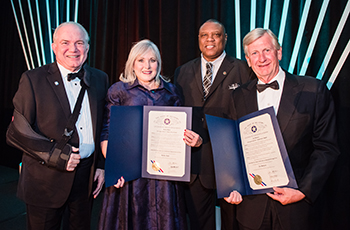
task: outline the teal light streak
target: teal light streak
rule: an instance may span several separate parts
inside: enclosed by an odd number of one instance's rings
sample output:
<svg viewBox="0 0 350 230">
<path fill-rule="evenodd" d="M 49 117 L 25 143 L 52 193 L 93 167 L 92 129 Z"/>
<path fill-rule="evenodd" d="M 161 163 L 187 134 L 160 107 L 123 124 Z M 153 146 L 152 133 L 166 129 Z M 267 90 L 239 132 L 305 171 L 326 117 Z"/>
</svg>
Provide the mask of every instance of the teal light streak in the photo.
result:
<svg viewBox="0 0 350 230">
<path fill-rule="evenodd" d="M 315 44 L 321 28 L 326 12 L 328 6 L 329 0 L 324 0 L 315 26 L 309 45 L 303 62 L 299 75 L 305 75 L 306 71 L 308 67 L 309 62 L 314 49 Z"/>
<path fill-rule="evenodd" d="M 343 29 L 348 17 L 350 9 L 350 1 L 348 1 L 343 13 L 340 21 L 338 25 L 335 33 L 333 37 L 330 45 L 325 56 L 324 60 L 321 65 L 318 73 L 316 77 L 318 79 L 322 79 L 324 73 L 327 67 L 334 50 L 337 42 L 338 42 L 340 35 Z"/>
<path fill-rule="evenodd" d="M 239 0 L 235 0 L 235 19 L 236 37 L 236 56 L 239 60 L 241 57 L 241 29 L 240 24 L 241 26 L 240 19 L 240 7 Z"/>
<path fill-rule="evenodd" d="M 290 66 L 289 67 L 288 72 L 293 73 L 294 71 L 295 64 L 297 59 L 297 56 L 299 51 L 302 38 L 304 32 L 308 14 L 310 8 L 311 2 L 311 0 L 307 0 L 305 3 L 303 12 L 297 35 L 296 41 L 294 46 L 290 62 Z"/>
<path fill-rule="evenodd" d="M 328 89 L 332 89 L 331 88 L 335 81 L 343 65 L 346 60 L 348 55 L 349 55 L 350 49 L 350 40 L 349 40 L 346 47 L 343 52 L 336 66 L 331 75 L 329 81 L 328 79 L 327 85 Z"/>
<path fill-rule="evenodd" d="M 21 16 L 23 27 L 24 32 L 26 40 L 27 45 L 28 47 L 28 51 L 31 63 L 31 67 L 30 68 L 32 69 L 36 67 L 34 67 L 34 63 L 33 59 L 30 45 L 27 31 L 26 26 L 26 25 L 23 12 L 21 1 L 19 0 L 19 5 Z"/>
<path fill-rule="evenodd" d="M 264 29 L 268 29 L 269 27 L 270 18 L 271 8 L 271 0 L 266 0 L 265 11 Z"/>
<path fill-rule="evenodd" d="M 30 68 L 30 64 L 28 58 L 26 49 L 24 43 L 21 30 L 19 24 L 16 11 L 13 3 L 13 0 L 11 0 L 11 4 L 14 15 L 15 20 L 18 32 L 20 39 L 21 45 L 24 53 L 25 59 L 27 66 L 28 70 L 32 69 Z"/>
<path fill-rule="evenodd" d="M 75 7 L 74 18 L 74 22 L 77 22 L 78 20 L 78 12 L 79 0 L 76 0 L 75 3 Z"/>
<path fill-rule="evenodd" d="M 286 25 L 286 21 L 288 12 L 289 4 L 290 0 L 284 0 L 283 8 L 282 13 L 280 26 L 278 38 L 280 45 L 282 46 L 285 30 Z"/>
<path fill-rule="evenodd" d="M 250 30 L 252 30 L 256 28 L 256 0 L 251 0 L 251 13 L 250 17 L 251 15 L 250 20 Z"/>
<path fill-rule="evenodd" d="M 58 27 L 60 23 L 59 16 L 59 2 L 58 1 L 60 0 L 56 0 L 55 4 L 56 8 L 55 7 L 56 17 L 56 29 Z"/>
<path fill-rule="evenodd" d="M 31 5 L 30 0 L 26 1 L 28 2 L 28 7 L 30 19 L 32 29 L 34 44 L 37 58 L 38 64 L 38 66 L 41 66 L 41 59 L 39 53 L 38 43 L 37 42 L 36 31 L 33 18 L 32 9 Z"/>
<path fill-rule="evenodd" d="M 67 22 L 70 21 L 70 0 L 67 0 L 66 13 L 66 20 Z"/>
<path fill-rule="evenodd" d="M 38 29 L 40 42 L 41 50 L 43 65 L 47 64 L 46 63 L 46 59 L 44 49 L 43 39 L 41 26 L 40 13 L 39 9 L 38 0 L 36 0 L 36 7 L 37 17 Z"/>
<path fill-rule="evenodd" d="M 51 22 L 50 11 L 49 0 L 46 0 L 46 6 L 47 18 L 48 34 L 49 40 L 49 44 L 52 44 L 52 33 L 51 29 L 52 31 Z M 51 49 L 50 54 L 51 58 L 51 62 L 53 62 L 54 61 L 53 52 Z"/>
</svg>

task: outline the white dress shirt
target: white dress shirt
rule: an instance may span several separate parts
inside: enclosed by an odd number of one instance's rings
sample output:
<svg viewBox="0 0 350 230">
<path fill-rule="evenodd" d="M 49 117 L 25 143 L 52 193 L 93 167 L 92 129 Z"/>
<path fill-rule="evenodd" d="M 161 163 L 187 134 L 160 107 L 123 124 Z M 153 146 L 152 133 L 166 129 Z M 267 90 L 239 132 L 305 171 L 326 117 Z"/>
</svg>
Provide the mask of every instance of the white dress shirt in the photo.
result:
<svg viewBox="0 0 350 230">
<path fill-rule="evenodd" d="M 86 90 L 83 98 L 81 110 L 75 125 L 78 133 L 79 139 L 79 146 L 73 146 L 75 147 L 79 147 L 79 153 L 82 159 L 90 156 L 93 152 L 95 148 L 93 133 L 92 124 L 91 113 L 88 94 Z M 64 85 L 71 109 L 71 113 L 73 112 L 75 104 L 79 94 L 81 87 L 79 78 L 75 78 L 74 80 L 68 81 L 68 74 L 72 72 L 64 68 L 64 67 L 57 63 L 61 74 Z"/>
<path fill-rule="evenodd" d="M 212 62 L 209 62 L 210 63 L 214 64 L 213 65 L 212 70 L 213 76 L 212 74 L 212 79 L 211 83 L 213 83 L 219 69 L 226 55 L 225 49 L 222 54 L 216 59 Z M 203 54 L 201 54 L 201 64 L 202 82 L 203 82 L 204 77 L 206 73 L 206 64 L 208 61 L 203 57 Z"/>
<path fill-rule="evenodd" d="M 277 115 L 280 102 L 284 84 L 285 78 L 285 74 L 281 67 L 279 67 L 279 71 L 277 75 L 269 82 L 267 83 L 270 83 L 276 80 L 277 81 L 279 85 L 279 89 L 277 90 L 268 87 L 263 91 L 259 93 L 257 90 L 257 94 L 258 108 L 260 110 L 268 107 L 273 106 L 276 115 Z M 258 84 L 266 84 L 259 80 L 258 79 Z"/>
</svg>

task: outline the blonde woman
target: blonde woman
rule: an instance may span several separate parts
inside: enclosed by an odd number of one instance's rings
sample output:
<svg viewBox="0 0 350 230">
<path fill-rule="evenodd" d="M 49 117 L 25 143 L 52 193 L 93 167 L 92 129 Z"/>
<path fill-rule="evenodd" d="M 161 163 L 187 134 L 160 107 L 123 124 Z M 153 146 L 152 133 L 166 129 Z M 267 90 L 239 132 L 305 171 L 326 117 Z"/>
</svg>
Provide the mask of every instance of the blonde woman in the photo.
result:
<svg viewBox="0 0 350 230">
<path fill-rule="evenodd" d="M 183 198 L 180 194 L 178 182 L 141 178 L 128 182 L 124 182 L 123 176 L 115 186 L 108 187 L 105 192 L 103 205 L 98 229 L 165 229 L 169 230 L 176 229 L 187 229 L 185 208 Z M 180 98 L 174 85 L 165 81 L 160 74 L 161 70 L 161 59 L 159 51 L 156 45 L 148 40 L 142 40 L 134 45 L 131 50 L 125 66 L 125 71 L 120 76 L 120 81 L 112 85 L 109 90 L 107 96 L 106 115 L 101 138 L 101 147 L 105 157 L 108 141 L 108 132 L 110 109 L 112 105 L 135 106 L 145 105 L 152 106 L 177 106 L 181 105 Z M 186 130 L 184 138 L 185 143 L 191 146 L 200 146 L 202 142 L 201 136 L 189 130 Z"/>
</svg>

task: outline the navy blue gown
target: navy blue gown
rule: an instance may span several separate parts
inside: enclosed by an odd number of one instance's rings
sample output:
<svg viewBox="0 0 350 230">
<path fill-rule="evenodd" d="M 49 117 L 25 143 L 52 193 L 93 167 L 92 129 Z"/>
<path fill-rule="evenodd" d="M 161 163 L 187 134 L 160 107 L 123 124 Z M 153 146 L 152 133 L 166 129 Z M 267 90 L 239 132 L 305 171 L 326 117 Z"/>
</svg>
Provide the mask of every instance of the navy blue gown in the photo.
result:
<svg viewBox="0 0 350 230">
<path fill-rule="evenodd" d="M 139 179 L 125 183 L 123 187 L 118 189 L 113 186 L 106 188 L 103 201 L 99 224 L 99 229 L 138 230 L 146 230 L 150 229 L 158 230 L 162 229 L 171 230 L 180 230 L 187 229 L 185 204 L 183 196 L 180 191 L 181 183 L 172 181 L 149 179 L 139 178 Z M 115 105 L 132 106 L 148 105 L 149 106 L 178 106 L 182 104 L 174 85 L 161 80 L 159 88 L 149 91 L 139 84 L 137 80 L 132 84 L 118 82 L 112 85 L 108 91 L 105 118 L 101 137 L 101 141 L 108 139 L 108 130 L 111 106 Z"/>
</svg>

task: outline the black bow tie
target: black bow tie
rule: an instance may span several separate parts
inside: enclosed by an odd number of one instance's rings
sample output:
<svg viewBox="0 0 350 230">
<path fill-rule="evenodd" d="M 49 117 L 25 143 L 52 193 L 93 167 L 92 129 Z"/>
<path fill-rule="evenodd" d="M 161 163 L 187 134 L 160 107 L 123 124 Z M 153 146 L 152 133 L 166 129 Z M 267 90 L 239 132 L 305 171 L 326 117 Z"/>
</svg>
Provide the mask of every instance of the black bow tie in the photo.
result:
<svg viewBox="0 0 350 230">
<path fill-rule="evenodd" d="M 269 87 L 275 90 L 278 90 L 279 89 L 279 85 L 277 81 L 277 80 L 274 81 L 268 84 L 257 84 L 257 89 L 259 93 L 263 91 L 267 88 Z"/>
<path fill-rule="evenodd" d="M 84 75 L 84 71 L 82 67 L 79 72 L 75 73 L 69 73 L 68 76 L 68 81 L 74 80 L 77 76 L 79 79 L 82 79 Z"/>
</svg>

